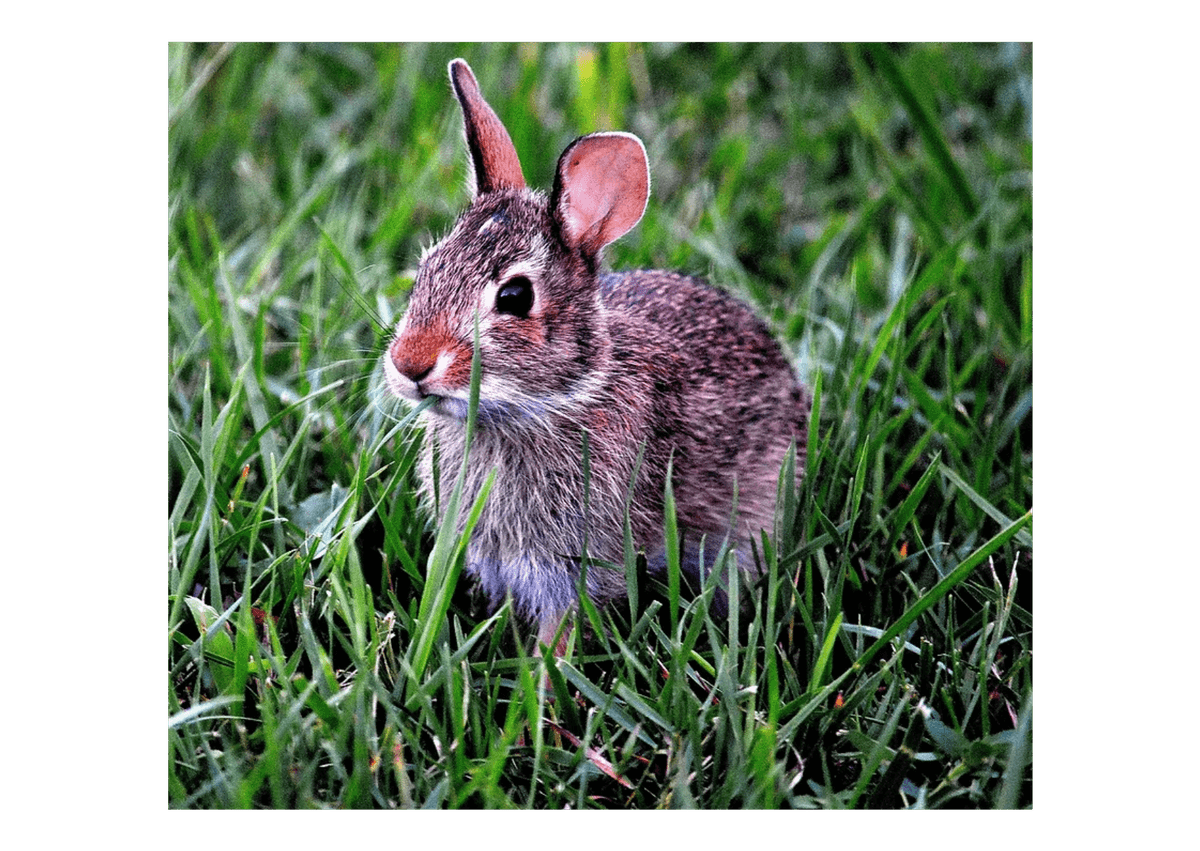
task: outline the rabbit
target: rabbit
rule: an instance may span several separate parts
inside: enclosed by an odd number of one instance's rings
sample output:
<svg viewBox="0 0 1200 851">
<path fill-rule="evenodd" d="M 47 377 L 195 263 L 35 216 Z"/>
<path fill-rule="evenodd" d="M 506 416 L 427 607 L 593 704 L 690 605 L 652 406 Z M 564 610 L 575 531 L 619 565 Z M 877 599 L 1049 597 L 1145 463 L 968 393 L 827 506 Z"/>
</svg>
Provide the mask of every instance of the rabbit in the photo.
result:
<svg viewBox="0 0 1200 851">
<path fill-rule="evenodd" d="M 426 498 L 449 495 L 462 467 L 476 321 L 481 365 L 476 424 L 469 450 L 459 528 L 492 470 L 496 476 L 468 545 L 466 567 L 495 607 L 510 596 L 517 615 L 537 628 L 537 643 L 562 656 L 578 601 L 581 554 L 587 549 L 586 595 L 599 606 L 625 593 L 624 534 L 626 516 L 652 570 L 664 568 L 664 487 L 670 469 L 678 524 L 686 532 L 684 565 L 693 573 L 704 573 L 694 553 L 700 542 L 712 554 L 726 541 L 738 551 L 740 570 L 754 572 L 749 541 L 773 526 L 781 463 L 794 443 L 797 471 L 803 471 L 810 397 L 768 329 L 743 303 L 695 278 L 667 271 L 602 272 L 601 251 L 639 223 L 649 199 L 650 175 L 646 150 L 636 135 L 601 131 L 575 139 L 561 154 L 549 196 L 527 188 L 513 143 L 466 62 L 455 58 L 447 70 L 463 114 L 473 200 L 446 237 L 422 254 L 407 308 L 382 359 L 387 389 L 404 401 L 434 400 L 423 413 L 426 440 L 418 472 Z M 585 488 L 583 437 L 587 434 L 590 475 Z"/>
</svg>

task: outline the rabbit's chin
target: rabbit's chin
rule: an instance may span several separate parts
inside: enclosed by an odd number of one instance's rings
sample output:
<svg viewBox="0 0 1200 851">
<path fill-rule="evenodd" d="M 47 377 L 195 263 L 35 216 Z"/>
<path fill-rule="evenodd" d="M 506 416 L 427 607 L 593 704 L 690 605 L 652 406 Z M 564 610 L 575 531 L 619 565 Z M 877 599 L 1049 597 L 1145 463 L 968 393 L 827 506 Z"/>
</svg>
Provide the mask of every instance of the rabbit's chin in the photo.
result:
<svg viewBox="0 0 1200 851">
<path fill-rule="evenodd" d="M 499 427 L 529 420 L 536 419 L 537 406 L 527 406 L 533 409 L 528 411 L 525 406 L 514 406 L 506 402 L 499 402 L 480 398 L 476 414 L 476 420 L 479 425 L 495 426 Z M 468 419 L 469 405 L 468 400 L 452 396 L 433 396 L 436 400 L 427 410 L 432 414 L 463 423 Z"/>
<path fill-rule="evenodd" d="M 437 397 L 437 401 L 428 409 L 430 412 L 456 420 L 465 421 L 468 415 L 468 401 L 459 398 L 442 396 L 444 397 Z"/>
<path fill-rule="evenodd" d="M 476 414 L 477 421 L 480 425 L 503 426 L 529 422 L 541 422 L 553 414 L 555 409 L 545 403 L 532 399 L 519 404 L 507 401 L 500 401 L 480 398 Z M 436 402 L 427 410 L 431 413 L 465 423 L 468 417 L 469 405 L 467 400 L 452 396 L 438 396 Z"/>
</svg>

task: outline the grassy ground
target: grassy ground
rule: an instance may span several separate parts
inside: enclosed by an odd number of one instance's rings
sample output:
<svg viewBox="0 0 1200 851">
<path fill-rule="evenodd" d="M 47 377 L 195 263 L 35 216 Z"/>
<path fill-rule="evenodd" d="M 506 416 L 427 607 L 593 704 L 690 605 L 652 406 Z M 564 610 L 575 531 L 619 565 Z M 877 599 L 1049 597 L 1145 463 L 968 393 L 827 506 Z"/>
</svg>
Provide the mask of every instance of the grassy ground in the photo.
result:
<svg viewBox="0 0 1200 851">
<path fill-rule="evenodd" d="M 370 46 L 172 45 L 169 51 L 168 676 L 169 799 L 173 807 L 988 808 L 1032 805 L 1032 350 L 1031 49 L 1027 46 Z M 630 129 L 647 142 L 653 177 L 651 205 L 641 225 L 607 252 L 613 268 L 665 267 L 703 274 L 754 303 L 776 329 L 818 398 L 806 475 L 763 554 L 770 572 L 727 619 L 709 614 L 706 595 L 643 576 L 629 602 L 587 617 L 606 624 L 549 673 L 556 700 L 536 688 L 544 676 L 509 611 L 483 612 L 455 571 L 458 543 L 420 512 L 412 487 L 416 435 L 378 402 L 377 357 L 403 307 L 417 257 L 465 205 L 465 156 L 444 66 L 463 55 L 511 132 L 531 184 L 547 187 L 558 152 L 577 134 L 600 128 Z"/>
</svg>

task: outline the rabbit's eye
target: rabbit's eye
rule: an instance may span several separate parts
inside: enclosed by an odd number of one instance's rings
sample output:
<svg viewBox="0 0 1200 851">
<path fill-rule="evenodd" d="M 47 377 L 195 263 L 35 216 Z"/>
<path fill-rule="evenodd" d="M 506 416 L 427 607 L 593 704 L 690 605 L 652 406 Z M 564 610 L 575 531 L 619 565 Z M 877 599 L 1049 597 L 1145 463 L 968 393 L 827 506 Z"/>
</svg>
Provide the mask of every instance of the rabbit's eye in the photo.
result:
<svg viewBox="0 0 1200 851">
<path fill-rule="evenodd" d="M 515 276 L 502 286 L 497 293 L 495 306 L 499 313 L 508 314 L 523 318 L 527 317 L 534 300 L 533 284 L 525 276 Z"/>
</svg>

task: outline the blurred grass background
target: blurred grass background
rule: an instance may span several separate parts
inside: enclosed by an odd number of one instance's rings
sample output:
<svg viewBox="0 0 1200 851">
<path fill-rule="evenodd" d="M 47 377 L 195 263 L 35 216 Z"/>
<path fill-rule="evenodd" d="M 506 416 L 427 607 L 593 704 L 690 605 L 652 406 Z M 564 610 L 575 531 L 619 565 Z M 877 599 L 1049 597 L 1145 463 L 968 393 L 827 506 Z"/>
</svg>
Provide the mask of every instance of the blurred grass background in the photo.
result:
<svg viewBox="0 0 1200 851">
<path fill-rule="evenodd" d="M 1032 803 L 1032 136 L 1032 52 L 1029 45 L 254 45 L 171 44 L 169 59 L 168 550 L 169 795 L 172 806 L 1024 807 Z M 626 610 L 603 613 L 614 625 L 551 674 L 558 700 L 548 704 L 535 688 L 542 676 L 504 611 L 488 619 L 457 586 L 447 616 L 432 624 L 418 610 L 434 534 L 411 490 L 415 441 L 374 398 L 372 376 L 390 328 L 402 311 L 420 248 L 443 234 L 467 201 L 460 117 L 446 81 L 446 62 L 463 55 L 512 135 L 530 184 L 548 188 L 559 152 L 578 134 L 605 128 L 637 132 L 650 152 L 653 197 L 643 222 L 607 252 L 612 268 L 663 267 L 701 274 L 747 299 L 773 324 L 819 401 L 805 481 L 767 556 L 772 570 L 741 619 L 713 619 L 702 595 L 680 599 L 650 580 Z M 433 656 L 414 667 L 414 636 L 437 634 Z"/>
</svg>

